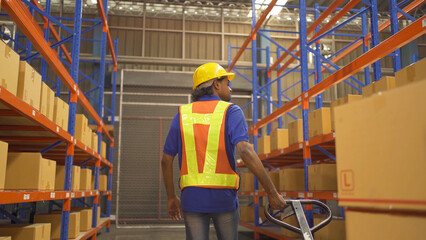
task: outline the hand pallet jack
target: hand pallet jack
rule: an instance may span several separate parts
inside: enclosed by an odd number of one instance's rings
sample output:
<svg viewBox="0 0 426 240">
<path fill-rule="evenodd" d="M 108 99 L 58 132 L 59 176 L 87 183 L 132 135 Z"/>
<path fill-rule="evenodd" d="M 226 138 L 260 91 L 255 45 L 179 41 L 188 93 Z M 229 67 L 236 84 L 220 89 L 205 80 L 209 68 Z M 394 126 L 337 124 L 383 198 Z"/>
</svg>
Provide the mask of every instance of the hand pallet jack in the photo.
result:
<svg viewBox="0 0 426 240">
<path fill-rule="evenodd" d="M 331 211 L 329 207 L 325 204 L 319 201 L 315 200 L 286 200 L 286 205 L 283 210 L 284 210 L 290 206 L 292 207 L 293 212 L 284 216 L 282 219 L 278 219 L 271 215 L 270 208 L 269 204 L 266 205 L 265 210 L 265 215 L 268 220 L 277 225 L 284 228 L 302 235 L 304 240 L 314 240 L 312 233 L 313 233 L 324 227 L 331 221 L 332 217 Z M 324 220 L 315 226 L 311 228 L 309 226 L 303 209 L 303 205 L 314 205 L 319 207 L 325 211 L 327 216 Z M 300 228 L 286 223 L 281 220 L 289 217 L 295 214 Z"/>
</svg>

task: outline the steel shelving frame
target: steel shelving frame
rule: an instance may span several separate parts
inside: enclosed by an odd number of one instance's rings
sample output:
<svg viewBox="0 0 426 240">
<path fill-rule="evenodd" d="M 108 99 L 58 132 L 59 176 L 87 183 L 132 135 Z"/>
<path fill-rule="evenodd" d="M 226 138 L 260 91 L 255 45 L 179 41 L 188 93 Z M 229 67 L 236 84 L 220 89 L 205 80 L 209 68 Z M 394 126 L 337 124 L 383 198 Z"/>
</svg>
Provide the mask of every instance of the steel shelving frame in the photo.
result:
<svg viewBox="0 0 426 240">
<path fill-rule="evenodd" d="M 117 59 L 116 55 L 118 41 L 111 39 L 107 18 L 107 0 L 97 2 L 100 19 L 82 19 L 82 1 L 76 1 L 74 19 L 69 19 L 50 16 L 50 0 L 46 0 L 45 11 L 37 0 L 0 0 L 0 6 L 15 23 L 27 38 L 26 45 L 20 44 L 20 40 L 23 36 L 16 35 L 7 37 L 15 42 L 15 52 L 23 48 L 21 60 L 30 61 L 42 56 L 41 73 L 43 82 L 51 81 L 55 86 L 56 96 L 60 96 L 61 84 L 65 84 L 69 91 L 69 120 L 68 129 L 63 129 L 39 113 L 36 109 L 25 103 L 2 87 L 0 87 L 0 101 L 10 108 L 6 110 L 0 110 L 0 116 L 17 117 L 25 118 L 31 122 L 30 126 L 0 126 L 2 131 L 31 131 L 48 133 L 50 137 L 10 136 L 1 136 L 0 140 L 10 143 L 10 151 L 40 151 L 45 157 L 66 165 L 64 191 L 0 191 L 0 204 L 24 203 L 50 200 L 52 204 L 59 205 L 62 209 L 61 240 L 68 239 L 69 217 L 72 199 L 79 199 L 83 204 L 87 197 L 93 198 L 93 221 L 91 230 L 82 234 L 77 239 L 96 239 L 96 232 L 106 225 L 109 231 L 110 224 L 111 200 L 114 140 L 104 123 L 105 118 L 110 117 L 113 127 L 115 116 L 115 100 L 117 69 Z M 81 35 L 92 30 L 98 26 L 102 26 L 102 34 L 100 39 L 90 40 L 100 42 L 101 48 L 100 60 L 90 61 L 99 64 L 100 70 L 88 76 L 79 71 L 80 51 Z M 75 122 L 77 101 L 78 101 L 97 125 L 98 149 L 91 149 L 75 138 Z M 72 169 L 73 164 L 83 166 L 95 166 L 95 189 L 88 191 L 71 191 Z M 112 77 L 112 91 L 111 108 L 104 106 L 104 86 L 105 72 L 111 64 L 113 68 Z M 108 196 L 106 216 L 97 224 L 97 207 L 101 196 Z M 99 192 L 99 174 L 101 166 L 108 168 L 108 189 L 104 192 Z M 110 142 L 107 160 L 100 155 L 101 149 L 101 142 L 103 136 Z M 85 80 L 90 80 L 96 87 L 86 92 L 81 91 L 78 84 Z M 55 82 L 47 77 L 47 63 L 59 77 Z M 54 27 L 53 23 L 71 34 L 66 38 L 59 36 Z M 63 25 L 59 20 L 74 20 L 74 29 L 72 30 Z M 35 12 L 41 15 L 44 23 L 43 29 L 39 26 L 34 17 Z M 82 31 L 82 21 L 92 22 L 94 26 Z M 112 61 L 106 61 L 106 47 L 107 43 L 112 56 Z M 67 50 L 64 43 L 72 42 L 71 55 Z M 90 93 L 99 92 L 98 99 L 91 98 Z M 13 145 L 13 143 L 35 143 L 38 145 Z M 97 104 L 97 110 L 92 107 L 88 99 L 90 99 Z M 49 29 L 56 43 L 51 44 L 49 34 Z M 92 80 L 93 76 L 99 73 L 99 81 Z M 63 200 L 63 205 L 52 202 L 55 200 Z M 38 53 L 31 53 L 33 46 Z M 6 212 L 1 211 L 7 216 L 12 216 Z M 60 48 L 59 54 L 55 49 Z M 103 114 L 105 109 L 108 114 Z"/>
<path fill-rule="evenodd" d="M 253 84 L 253 125 L 249 127 L 249 133 L 253 134 L 253 143 L 257 151 L 257 139 L 260 128 L 267 126 L 263 133 L 269 134 L 271 130 L 271 122 L 278 120 L 278 127 L 282 128 L 282 115 L 287 114 L 294 118 L 290 111 L 298 107 L 302 106 L 304 141 L 286 148 L 277 150 L 271 153 L 259 156 L 266 166 L 272 168 L 279 166 L 299 164 L 305 168 L 305 192 L 288 192 L 281 193 L 287 197 L 296 198 L 337 199 L 337 192 L 309 192 L 307 169 L 313 160 L 323 160 L 327 158 L 336 161 L 334 152 L 329 151 L 334 149 L 335 134 L 332 133 L 310 139 L 308 129 L 309 100 L 315 98 L 315 108 L 323 107 L 322 92 L 343 81 L 362 92 L 361 87 L 370 84 L 370 64 L 373 69 L 373 82 L 381 79 L 381 70 L 380 59 L 386 56 L 392 56 L 394 71 L 401 70 L 400 53 L 399 48 L 426 33 L 426 15 L 417 20 L 407 14 L 423 4 L 424 0 L 403 1 L 399 3 L 395 0 L 389 0 L 390 10 L 390 19 L 379 26 L 377 15 L 377 0 L 362 1 L 367 7 L 360 9 L 353 9 L 361 0 L 351 0 L 342 8 L 338 8 L 344 0 L 335 0 L 326 9 L 315 4 L 314 9 L 307 9 L 305 0 L 299 0 L 299 6 L 286 6 L 299 9 L 299 32 L 292 32 L 300 36 L 287 50 L 264 34 L 264 30 L 260 29 L 267 16 L 278 0 L 272 0 L 256 23 L 255 1 L 252 0 L 252 30 L 231 62 L 231 51 L 234 47 L 228 46 L 228 72 L 234 71 Z M 334 54 L 328 59 L 322 56 L 319 46 L 319 40 L 327 35 L 353 36 L 356 40 Z M 293 99 L 288 98 L 281 89 L 281 79 L 291 72 L 301 72 L 301 94 Z M 238 72 L 236 63 L 246 49 L 252 49 L 252 80 Z M 362 35 L 332 33 L 356 18 L 361 18 L 362 28 Z M 240 222 L 240 224 L 254 230 L 256 240 L 261 233 L 277 239 L 290 239 L 266 228 L 257 222 L 253 224 Z M 258 81 L 257 55 L 258 51 L 266 51 L 266 85 L 259 86 Z M 271 65 L 269 61 L 270 52 L 269 47 L 262 49 L 257 48 L 256 38 L 257 34 L 265 38 L 277 46 L 277 60 Z M 265 196 L 265 192 L 259 192 L 257 179 L 255 178 L 254 186 L 255 192 L 243 192 L 238 195 L 254 196 L 255 219 L 259 219 L 259 196 Z M 336 63 L 362 45 L 364 54 L 342 68 L 337 67 Z M 267 100 L 267 116 L 258 121 L 258 98 Z M 380 43 L 378 34 L 390 26 L 392 35 Z M 413 21 L 410 25 L 399 31 L 398 22 L 403 16 Z M 271 101 L 271 84 L 277 82 L 278 103 Z M 308 52 L 314 53 L 314 71 L 308 71 Z M 307 11 L 314 11 L 315 21 L 307 27 L 306 15 Z M 351 76 L 363 69 L 365 74 L 364 84 Z M 340 24 L 334 26 L 348 11 L 354 14 Z M 310 88 L 308 79 L 313 74 L 315 79 L 315 85 Z M 322 79 L 322 74 L 326 69 L 332 73 L 329 77 Z M 271 74 L 272 70 L 277 70 L 277 79 L 271 81 Z M 370 12 L 370 34 L 367 25 L 367 12 Z M 295 59 L 299 61 L 296 67 L 288 69 Z M 334 11 L 335 13 L 325 25 L 320 26 Z M 271 112 L 270 104 L 276 105 L 277 110 Z M 283 106 L 281 97 L 287 98 L 288 102 Z M 312 223 L 312 210 L 308 214 L 308 220 Z M 280 63 L 289 56 L 291 57 L 284 64 Z M 300 45 L 299 51 L 294 53 L 295 48 Z M 309 34 L 314 34 L 312 38 L 308 40 Z M 292 33 L 289 31 L 277 31 L 273 32 L 279 32 Z M 247 48 L 251 41 L 253 47 Z M 359 86 L 348 81 L 349 78 Z M 403 9 L 399 8 L 403 5 L 408 5 Z M 372 48 L 368 48 L 370 40 Z M 267 92 L 262 95 L 261 90 Z"/>
</svg>

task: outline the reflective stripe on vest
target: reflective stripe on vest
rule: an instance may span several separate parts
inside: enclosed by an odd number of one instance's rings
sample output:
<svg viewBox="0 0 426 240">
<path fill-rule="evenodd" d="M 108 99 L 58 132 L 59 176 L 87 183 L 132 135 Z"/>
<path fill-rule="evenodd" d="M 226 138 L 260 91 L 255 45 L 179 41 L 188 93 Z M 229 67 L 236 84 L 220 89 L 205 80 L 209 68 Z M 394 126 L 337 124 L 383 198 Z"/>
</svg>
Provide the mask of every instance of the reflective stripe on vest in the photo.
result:
<svg viewBox="0 0 426 240">
<path fill-rule="evenodd" d="M 221 159 L 222 162 L 226 162 L 227 173 L 217 173 L 218 155 L 219 149 L 226 151 L 224 139 L 221 141 L 221 131 L 224 138 L 224 122 L 227 110 L 230 104 L 223 101 L 206 101 L 204 102 L 198 102 L 186 105 L 180 107 L 180 117 L 182 141 L 182 168 L 186 167 L 186 169 L 181 169 L 181 176 L 180 185 L 181 189 L 190 186 L 194 186 L 210 188 L 227 188 L 238 189 L 239 179 L 239 175 L 231 168 L 226 154 L 226 159 Z M 205 151 L 204 166 L 201 173 L 199 170 L 197 158 L 197 151 L 201 151 L 204 149 L 196 149 L 195 135 L 194 126 L 196 124 L 208 126 L 208 133 Z M 212 113 L 193 113 L 193 104 L 216 104 Z M 223 146 L 220 146 L 220 141 Z"/>
</svg>

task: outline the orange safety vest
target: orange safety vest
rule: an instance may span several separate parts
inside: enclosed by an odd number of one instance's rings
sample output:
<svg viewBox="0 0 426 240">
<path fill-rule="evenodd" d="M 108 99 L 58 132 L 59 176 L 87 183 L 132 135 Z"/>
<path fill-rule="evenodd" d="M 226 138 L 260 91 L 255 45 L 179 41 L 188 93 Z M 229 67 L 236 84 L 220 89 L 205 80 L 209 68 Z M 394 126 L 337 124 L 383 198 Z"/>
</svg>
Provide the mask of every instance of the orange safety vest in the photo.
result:
<svg viewBox="0 0 426 240">
<path fill-rule="evenodd" d="M 209 188 L 216 188 L 239 189 L 239 176 L 230 166 L 225 144 L 225 120 L 227 109 L 231 104 L 224 101 L 215 100 L 213 101 L 201 101 L 190 104 L 184 105 L 179 108 L 180 118 L 180 124 L 182 143 L 182 156 L 180 185 L 181 189 L 190 186 Z"/>
</svg>

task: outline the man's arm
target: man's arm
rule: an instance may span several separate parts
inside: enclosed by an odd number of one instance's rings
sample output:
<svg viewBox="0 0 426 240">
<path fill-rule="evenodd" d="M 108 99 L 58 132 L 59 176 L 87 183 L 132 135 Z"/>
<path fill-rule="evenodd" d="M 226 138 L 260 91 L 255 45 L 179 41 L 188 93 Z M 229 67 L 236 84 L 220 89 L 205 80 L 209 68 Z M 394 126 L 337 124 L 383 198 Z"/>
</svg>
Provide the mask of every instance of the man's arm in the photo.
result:
<svg viewBox="0 0 426 240">
<path fill-rule="evenodd" d="M 269 203 L 272 209 L 281 210 L 285 206 L 285 202 L 283 197 L 279 194 L 269 176 L 266 172 L 257 154 L 254 150 L 251 144 L 245 141 L 242 141 L 237 144 L 237 149 L 239 153 L 242 160 L 247 167 L 258 179 L 264 188 L 268 196 Z"/>
<path fill-rule="evenodd" d="M 174 156 L 168 155 L 170 154 L 163 153 L 163 156 L 161 162 L 162 169 L 164 182 L 167 194 L 168 202 L 168 214 L 172 219 L 173 220 L 180 220 L 182 219 L 181 215 L 181 207 L 180 200 L 176 195 L 174 187 L 173 174 L 173 164 Z"/>
</svg>

